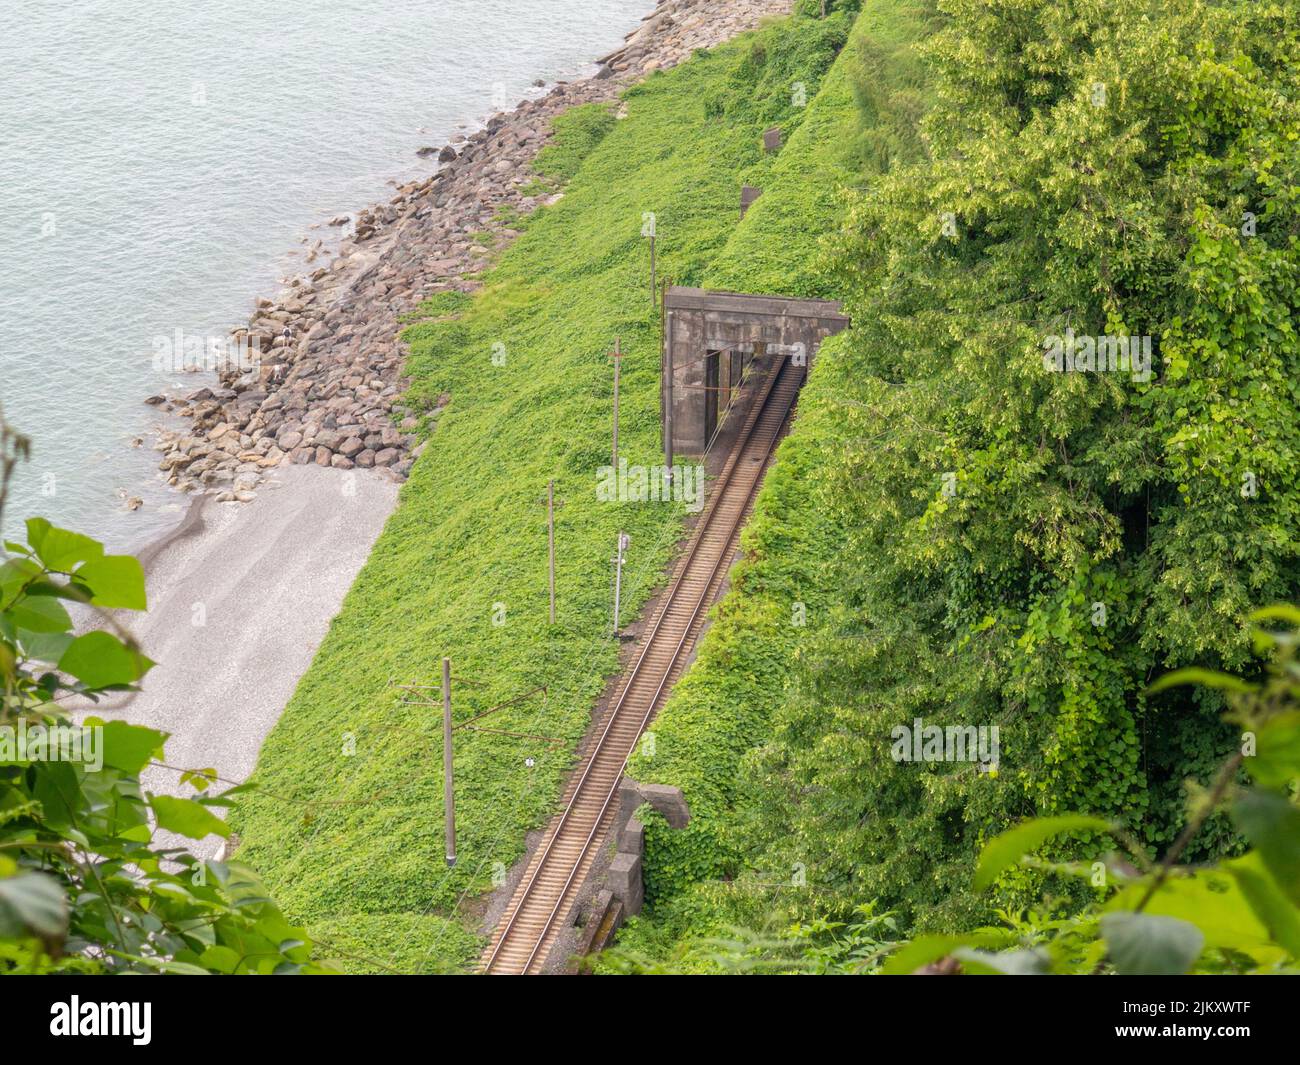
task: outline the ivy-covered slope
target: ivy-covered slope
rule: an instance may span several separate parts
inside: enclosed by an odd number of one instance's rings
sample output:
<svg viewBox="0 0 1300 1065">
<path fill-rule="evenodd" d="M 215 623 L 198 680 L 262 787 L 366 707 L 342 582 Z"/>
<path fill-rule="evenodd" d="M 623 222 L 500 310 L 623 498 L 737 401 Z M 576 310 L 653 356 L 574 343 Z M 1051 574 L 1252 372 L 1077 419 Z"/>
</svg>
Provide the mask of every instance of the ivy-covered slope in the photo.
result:
<svg viewBox="0 0 1300 1065">
<path fill-rule="evenodd" d="M 843 592 L 836 566 L 849 534 L 848 515 L 835 503 L 837 470 L 847 450 L 862 443 L 846 422 L 843 398 L 856 390 L 846 363 L 847 334 L 824 342 L 803 390 L 791 433 L 781 445 L 744 536 L 745 558 L 733 569 L 731 593 L 720 604 L 694 663 L 654 723 L 655 744 L 643 748 L 630 769 L 639 780 L 681 786 L 692 809 L 692 822 L 675 832 L 648 808 L 645 871 L 651 916 L 633 922 L 619 940 L 628 952 L 660 953 L 679 938 L 710 935 L 731 924 L 761 925 L 785 890 L 808 871 L 767 839 L 763 793 L 771 784 L 751 769 L 757 751 L 771 735 L 774 714 L 788 704 L 801 677 L 817 673 L 810 652 L 840 623 Z M 842 298 L 845 286 L 834 270 L 826 240 L 843 222 L 846 190 L 861 188 L 897 164 L 915 159 L 923 151 L 916 124 L 928 105 L 929 89 L 915 48 L 936 19 L 932 3 L 889 0 L 861 12 L 849 43 L 777 160 L 769 185 L 705 276 L 710 287 L 827 298 Z M 859 797 L 865 809 L 874 797 Z"/>
<path fill-rule="evenodd" d="M 410 326 L 412 395 L 433 410 L 447 396 L 396 511 L 261 755 L 246 809 L 235 819 L 243 856 L 263 872 L 277 899 L 355 971 L 432 971 L 465 968 L 479 952 L 479 898 L 523 853 L 525 834 L 545 823 L 617 652 L 610 635 L 610 558 L 620 529 L 632 537 L 624 590 L 625 621 L 643 604 L 661 577 L 684 524 L 682 506 L 598 503 L 596 470 L 609 459 L 612 341 L 622 339 L 620 454 L 636 465 L 660 459 L 658 314 L 651 309 L 643 213 L 656 213 L 660 274 L 686 285 L 708 283 L 710 266 L 737 229 L 739 187 L 744 181 L 768 188 L 783 159 L 762 154 L 761 132 L 779 122 L 793 139 L 809 113 L 790 88 L 800 82 L 811 99 L 846 39 L 853 15 L 832 11 L 829 17 L 787 19 L 652 77 L 626 94 L 626 118 L 582 108 L 558 121 L 556 143 L 539 162 L 540 181 L 566 182 L 562 199 L 525 220 L 502 219 L 524 233 L 503 254 L 472 301 L 440 296 L 427 305 L 428 320 Z M 445 654 L 464 683 L 453 685 L 458 720 L 543 684 L 548 691 L 493 716 L 493 728 L 556 739 L 556 744 L 469 731 L 456 734 L 459 862 L 449 871 L 443 862 L 440 714 L 435 706 L 405 705 L 395 683 L 435 683 Z M 558 625 L 547 625 L 545 491 L 551 478 L 557 495 Z"/>
<path fill-rule="evenodd" d="M 1251 607 L 1300 596 L 1295 455 L 1300 452 L 1297 222 L 1296 77 L 1300 22 L 1287 5 L 1177 0 L 1155 7 L 1133 0 L 1071 8 L 1046 0 L 943 0 L 943 19 L 922 44 L 934 103 L 921 125 L 927 150 L 882 174 L 866 171 L 836 240 L 826 284 L 844 298 L 855 329 L 823 351 L 782 456 L 797 463 L 804 431 L 832 404 L 834 451 L 793 487 L 774 477 L 750 537 L 760 559 L 770 558 L 763 521 L 815 498 L 840 536 L 833 550 L 787 551 L 763 576 L 774 596 L 746 583 L 721 618 L 770 602 L 773 624 L 782 624 L 780 579 L 794 563 L 821 572 L 831 615 L 802 635 L 750 642 L 721 624 L 658 726 L 657 758 L 636 767 L 645 777 L 684 784 L 700 821 L 680 836 L 651 828 L 652 915 L 626 937 L 629 948 L 659 952 L 730 923 L 847 916 L 855 903 L 874 902 L 912 929 L 959 930 L 1047 898 L 1051 914 L 1078 907 L 1096 889 L 1085 880 L 1013 867 L 985 894 L 971 889 L 973 859 L 983 841 L 1026 816 L 1077 810 L 1116 819 L 1153 855 L 1167 851 L 1220 761 L 1239 743 L 1215 692 L 1147 689 L 1160 672 L 1189 664 L 1258 672 L 1246 622 Z M 1000 728 L 998 773 L 962 761 L 895 762 L 892 730 L 921 718 L 927 725 Z M 1126 365 L 1047 365 L 1053 336 L 1111 347 L 1133 338 L 1151 352 L 1150 374 Z M 1234 825 L 1216 812 L 1185 855 L 1196 862 L 1241 849 Z M 1101 854 L 1111 842 L 1084 834 L 1047 855 Z M 733 712 L 715 738 L 705 708 Z M 801 542 L 773 522 L 773 542 Z"/>
</svg>

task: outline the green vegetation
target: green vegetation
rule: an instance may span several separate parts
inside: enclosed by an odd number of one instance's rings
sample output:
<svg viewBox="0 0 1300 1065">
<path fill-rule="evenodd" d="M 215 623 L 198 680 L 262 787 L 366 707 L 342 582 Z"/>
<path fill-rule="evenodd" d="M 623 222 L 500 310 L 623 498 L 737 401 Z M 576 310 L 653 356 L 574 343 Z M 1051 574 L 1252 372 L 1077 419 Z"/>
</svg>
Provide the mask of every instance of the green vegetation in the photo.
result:
<svg viewBox="0 0 1300 1065">
<path fill-rule="evenodd" d="M 181 849 L 154 845 L 155 826 L 195 840 L 230 832 L 212 808 L 233 806 L 237 788 L 216 799 L 203 795 L 212 781 L 201 773 L 189 775 L 198 797 L 189 799 L 142 792 L 139 773 L 154 760 L 162 760 L 165 733 L 94 716 L 72 721 L 62 705 L 69 698 L 96 701 L 101 694 L 135 690 L 153 664 L 107 611 L 145 610 L 144 571 L 134 557 L 106 555 L 99 542 L 35 518 L 27 520 L 27 543 L 6 542 L 0 554 L 0 898 L 0 974 L 91 973 L 321 973 L 305 930 L 288 924 L 251 871 L 240 863 L 205 861 Z M 13 468 L 28 455 L 28 442 L 0 420 L 0 517 Z M 107 623 L 105 628 L 75 627 L 65 601 Z"/>
<path fill-rule="evenodd" d="M 718 935 L 733 925 L 759 926 L 768 920 L 796 866 L 770 850 L 755 815 L 767 782 L 744 770 L 804 668 L 814 635 L 831 624 L 843 580 L 834 568 L 849 532 L 836 501 L 836 457 L 855 441 L 845 438 L 843 396 L 856 390 L 846 371 L 845 335 L 826 342 L 801 397 L 794 430 L 781 446 L 744 536 L 746 558 L 733 569 L 732 592 L 719 607 L 695 665 L 679 684 L 655 724 L 654 758 L 638 756 L 631 769 L 638 779 L 682 786 L 692 808 L 692 823 L 684 830 L 672 831 L 651 811 L 643 812 L 647 823 L 646 883 L 655 921 L 635 921 L 622 938 L 630 956 L 678 951 L 697 961 L 690 939 Z M 935 16 L 929 4 L 904 2 L 876 5 L 857 19 L 851 40 L 809 104 L 805 119 L 773 162 L 762 195 L 704 280 L 711 287 L 833 298 L 841 294 L 824 243 L 842 219 L 844 188 L 922 154 L 913 123 L 928 98 L 915 48 Z M 799 943 L 817 922 L 817 903 L 804 911 L 812 923 L 795 927 Z"/>
<path fill-rule="evenodd" d="M 575 107 L 556 117 L 553 123 L 553 140 L 540 151 L 534 162 L 534 169 L 538 174 L 561 184 L 571 181 L 586 160 L 609 132 L 616 126 L 617 119 L 607 104 L 593 103 Z"/>
<path fill-rule="evenodd" d="M 623 620 L 630 620 L 658 583 L 683 528 L 684 507 L 598 503 L 596 470 L 609 461 L 610 351 L 617 336 L 624 350 L 619 453 L 634 465 L 659 462 L 659 322 L 650 302 L 645 212 L 656 215 L 660 274 L 682 284 L 702 284 L 737 227 L 739 185 L 748 180 L 761 184 L 781 163 L 761 151 L 761 133 L 777 122 L 794 138 L 810 109 L 797 104 L 790 86 L 802 82 L 810 101 L 847 37 L 851 14 L 823 20 L 803 19 L 758 32 L 653 77 L 626 94 L 622 120 L 602 108 L 578 109 L 557 122 L 557 140 L 538 163 L 550 180 L 568 180 L 562 200 L 538 211 L 489 272 L 471 305 L 438 297 L 409 328 L 411 399 L 437 422 L 392 518 L 261 756 L 248 804 L 233 817 L 245 859 L 264 872 L 278 899 L 354 971 L 436 971 L 466 967 L 479 952 L 477 900 L 522 855 L 525 833 L 544 824 L 618 652 L 610 637 L 611 559 L 619 530 L 631 535 Z M 396 683 L 437 681 L 442 655 L 451 657 L 455 675 L 483 685 L 452 684 L 458 721 L 543 684 L 548 691 L 495 714 L 488 726 L 555 739 L 556 743 L 469 731 L 457 732 L 458 864 L 443 866 L 440 713 L 435 706 L 405 704 Z M 547 625 L 545 491 L 552 478 L 557 489 L 558 625 Z"/>
<path fill-rule="evenodd" d="M 472 304 L 473 298 L 470 294 L 456 290 L 448 290 L 433 294 L 422 301 L 415 311 L 411 312 L 403 317 L 404 324 L 432 319 L 445 318 L 459 313 Z"/>
<path fill-rule="evenodd" d="M 148 846 L 146 810 L 185 834 L 227 831 L 208 807 L 238 802 L 231 823 L 286 912 L 350 972 L 463 972 L 480 952 L 485 899 L 553 811 L 574 749 L 618 660 L 609 601 L 615 537 L 631 534 L 624 623 L 656 590 L 683 530 L 684 507 L 597 502 L 598 469 L 608 462 L 612 342 L 623 342 L 621 457 L 646 467 L 659 462 L 659 322 L 650 300 L 645 223 L 654 215 L 660 274 L 678 284 L 843 300 L 855 327 L 823 344 L 748 528 L 729 594 L 631 768 L 638 779 L 682 787 L 693 818 L 677 831 L 645 809 L 647 910 L 594 965 L 603 972 L 1281 972 L 1300 965 L 1300 609 L 1251 605 L 1300 598 L 1300 336 L 1300 16 L 1280 4 L 1223 0 L 1001 0 L 797 0 L 795 15 L 648 79 L 616 106 L 589 105 L 560 116 L 528 192 L 565 194 L 525 219 L 502 211 L 480 242 L 520 229 L 470 293 L 438 292 L 408 317 L 410 395 L 428 438 L 396 511 L 264 750 L 253 782 L 221 799 L 141 800 L 136 777 L 164 737 L 111 725 L 108 773 L 0 762 L 0 968 L 314 969 L 311 944 L 261 894 L 246 867 L 179 857 L 181 872 L 165 872 Z M 7 715 L 53 716 L 57 665 L 84 694 L 137 683 L 150 664 L 113 632 L 73 636 L 59 597 L 115 608 L 144 607 L 138 565 L 37 520 L 0 570 L 0 659 Z M 457 731 L 458 864 L 444 866 L 438 675 L 449 655 L 457 722 L 500 706 L 483 731 Z M 990 759 L 898 760 L 899 731 L 918 725 L 999 729 Z M 545 491 L 557 494 L 558 624 L 547 624 Z M 738 222 L 741 183 L 764 191 Z M 775 125 L 785 146 L 764 154 L 760 135 Z M 106 959 L 59 952 L 104 944 Z M 92 875 L 105 890 L 74 893 Z"/>
<path fill-rule="evenodd" d="M 658 451 L 657 322 L 650 310 L 642 218 L 655 213 L 662 274 L 681 284 L 843 299 L 856 326 L 823 346 L 751 522 L 729 595 L 632 769 L 639 778 L 683 787 L 694 816 L 679 832 L 646 811 L 648 913 L 631 923 L 602 970 L 859 971 L 936 964 L 1083 972 L 1149 967 L 1152 942 L 1185 969 L 1241 971 L 1294 964 L 1287 798 L 1252 799 L 1240 764 L 1215 777 L 1247 718 L 1215 688 L 1150 687 L 1156 676 L 1192 664 L 1262 677 L 1247 618 L 1252 604 L 1296 598 L 1296 282 L 1295 17 L 1270 4 L 1116 1 L 1066 9 L 1045 0 L 883 0 L 869 8 L 801 3 L 797 16 L 647 80 L 615 108 L 582 108 L 563 118 L 538 170 L 565 197 L 531 217 L 471 303 L 430 305 L 411 329 L 413 398 L 437 424 L 394 517 L 263 755 L 258 782 L 309 805 L 301 822 L 268 798 L 238 817 L 246 847 L 288 906 L 360 970 L 464 968 L 477 950 L 476 899 L 521 855 L 524 832 L 543 823 L 614 658 L 604 575 L 617 531 L 631 532 L 636 568 L 628 612 L 645 602 L 681 529 L 679 511 L 595 504 L 594 470 L 607 460 L 609 345 L 619 335 L 625 349 L 623 455 L 650 465 Z M 402 704 L 392 681 L 433 681 L 442 653 L 481 688 L 456 688 L 464 718 L 541 683 L 547 695 L 499 713 L 498 727 L 561 742 L 460 733 L 461 863 L 443 870 L 435 709 Z M 894 761 L 896 731 L 920 719 L 931 726 L 998 726 L 998 763 Z M 1052 372 L 1051 337 L 1150 337 L 1153 372 Z M 560 626 L 545 626 L 543 488 L 554 477 L 560 499 Z M 764 190 L 741 224 L 734 217 L 742 181 Z M 763 155 L 758 136 L 776 124 L 786 143 Z M 1226 932 L 1222 904 L 1243 916 Z"/>
<path fill-rule="evenodd" d="M 1000 914 L 1002 924 L 955 934 L 928 934 L 900 944 L 892 914 L 877 914 L 873 905 L 858 906 L 846 921 L 819 919 L 758 934 L 734 931 L 729 937 L 686 937 L 662 959 L 645 957 L 625 945 L 604 954 L 599 963 L 608 971 L 644 973 L 699 971 L 731 973 L 910 974 L 919 971 L 972 974 L 1090 975 L 1109 970 L 1126 975 L 1234 974 L 1294 971 L 1300 955 L 1300 813 L 1287 793 L 1300 775 L 1300 609 L 1283 605 L 1255 613 L 1252 634 L 1257 650 L 1273 652 L 1266 677 L 1258 683 L 1195 667 L 1166 675 L 1151 692 L 1197 683 L 1226 693 L 1230 709 L 1224 717 L 1242 733 L 1243 745 L 1220 765 L 1211 788 L 1193 802 L 1179 840 L 1158 864 L 1122 824 L 1090 816 L 1070 815 L 1029 819 L 989 840 L 980 857 L 971 886 L 985 891 L 1014 868 L 1032 868 L 1089 884 L 1098 898 L 1080 911 L 1052 919 L 1045 910 Z M 1180 864 L 1179 859 L 1214 814 L 1227 813 L 1252 847 L 1242 856 L 1214 863 Z M 1049 861 L 1034 856 L 1050 839 L 1083 831 L 1110 837 L 1120 845 L 1075 861 Z M 1235 786 L 1244 765 L 1254 786 Z"/>
<path fill-rule="evenodd" d="M 1297 422 L 1295 61 L 1299 51 L 1295 15 L 1276 5 L 1111 2 L 1078 10 L 1036 0 L 997 6 L 952 0 L 922 48 L 934 103 L 921 127 L 925 151 L 881 155 L 850 203 L 826 266 L 856 325 L 851 335 L 823 347 L 781 462 L 816 447 L 826 468 L 768 482 L 748 542 L 758 556 L 656 728 L 658 758 L 635 767 L 642 776 L 683 786 L 699 820 L 681 834 L 650 824 L 649 880 L 654 909 L 623 938 L 627 956 L 716 969 L 718 936 L 731 926 L 774 927 L 787 946 L 816 925 L 822 951 L 866 899 L 906 930 L 955 935 L 999 917 L 1024 941 L 1041 942 L 1061 915 L 1094 914 L 1108 890 L 1052 866 L 1003 868 L 989 892 L 973 891 L 974 854 L 1024 817 L 1086 810 L 1099 817 L 1050 842 L 1048 858 L 1102 852 L 1111 844 L 1097 825 L 1122 824 L 1131 847 L 1167 855 L 1187 822 L 1198 828 L 1178 858 L 1198 863 L 1240 853 L 1254 838 L 1228 816 L 1228 802 L 1203 811 L 1196 803 L 1239 738 L 1218 691 L 1147 687 L 1164 670 L 1197 663 L 1259 675 L 1247 628 L 1251 603 L 1296 599 Z M 967 762 L 897 763 L 888 755 L 895 730 L 919 718 L 934 726 L 999 725 L 1002 739 L 997 774 Z M 1154 374 L 1049 372 L 1050 336 L 1151 336 Z M 1208 934 L 1196 971 L 1286 965 L 1285 908 L 1268 950 L 1233 959 Z M 787 626 L 791 582 L 809 605 L 807 633 L 770 636 L 753 622 L 725 623 L 767 605 L 768 626 Z M 875 126 L 891 88 L 876 68 L 857 96 Z M 917 104 L 914 62 L 900 64 L 912 77 L 897 110 Z M 1223 912 L 1207 904 L 1200 919 L 1210 927 Z"/>
</svg>

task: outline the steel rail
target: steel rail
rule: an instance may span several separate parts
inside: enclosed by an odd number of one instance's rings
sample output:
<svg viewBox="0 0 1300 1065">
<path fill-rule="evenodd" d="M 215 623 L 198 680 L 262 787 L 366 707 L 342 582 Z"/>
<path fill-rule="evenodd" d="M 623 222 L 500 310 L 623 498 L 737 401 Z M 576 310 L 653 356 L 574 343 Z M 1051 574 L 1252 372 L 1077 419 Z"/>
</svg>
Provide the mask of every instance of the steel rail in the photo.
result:
<svg viewBox="0 0 1300 1065">
<path fill-rule="evenodd" d="M 761 457 L 752 460 L 761 464 L 744 491 L 724 533 L 717 556 L 678 635 L 672 624 L 664 631 L 672 607 L 678 603 L 688 572 L 699 557 L 707 535 L 714 532 L 714 520 L 725 504 L 735 507 L 736 497 L 727 497 L 736 473 L 779 384 L 787 374 L 800 372 L 784 360 L 772 371 L 746 422 L 710 499 L 706 512 L 694 531 L 688 550 L 675 568 L 667 593 L 657 608 L 653 625 L 631 670 L 627 672 L 616 701 L 597 740 L 585 758 L 585 764 L 564 809 L 551 826 L 541 854 L 531 859 L 529 873 L 510 901 L 506 918 L 482 964 L 483 971 L 491 972 L 511 938 L 528 902 L 532 901 L 552 853 L 581 804 L 590 812 L 597 796 L 583 794 L 615 725 L 625 724 L 624 708 L 652 651 L 662 652 L 661 633 L 671 642 L 677 636 L 667 661 L 661 667 L 653 693 L 642 708 L 629 707 L 633 714 L 642 709 L 635 736 L 643 733 L 671 679 L 702 612 L 711 604 L 710 591 L 734 552 L 734 543 L 797 396 L 797 387 L 784 410 L 780 410 Z M 591 826 L 539 930 L 535 933 L 521 972 L 527 973 L 541 952 L 581 870 L 618 790 L 631 750 L 615 772 Z"/>
</svg>

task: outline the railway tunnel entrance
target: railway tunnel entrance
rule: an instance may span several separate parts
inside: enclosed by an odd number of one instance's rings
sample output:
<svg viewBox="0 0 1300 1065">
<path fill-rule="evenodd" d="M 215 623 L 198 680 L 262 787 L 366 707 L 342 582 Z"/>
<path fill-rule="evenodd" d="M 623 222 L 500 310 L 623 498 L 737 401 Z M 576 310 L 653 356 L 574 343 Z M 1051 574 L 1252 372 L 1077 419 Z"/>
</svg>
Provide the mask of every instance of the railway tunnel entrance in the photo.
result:
<svg viewBox="0 0 1300 1065">
<path fill-rule="evenodd" d="M 672 468 L 674 455 L 700 456 L 706 453 L 733 409 L 737 420 L 743 420 L 751 397 L 750 385 L 762 379 L 783 358 L 806 370 L 823 340 L 849 326 L 836 301 L 747 294 L 674 286 L 666 291 L 662 373 L 661 415 L 663 420 L 666 467 Z"/>
</svg>

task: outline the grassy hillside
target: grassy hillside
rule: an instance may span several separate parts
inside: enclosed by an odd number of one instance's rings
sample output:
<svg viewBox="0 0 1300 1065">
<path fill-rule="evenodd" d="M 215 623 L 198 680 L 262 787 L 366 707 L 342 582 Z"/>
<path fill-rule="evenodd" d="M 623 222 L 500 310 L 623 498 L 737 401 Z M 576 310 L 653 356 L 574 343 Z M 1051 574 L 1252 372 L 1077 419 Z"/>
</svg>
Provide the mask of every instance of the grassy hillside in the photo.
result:
<svg viewBox="0 0 1300 1065">
<path fill-rule="evenodd" d="M 245 858 L 263 873 L 276 898 L 356 971 L 434 971 L 466 967 L 479 951 L 475 900 L 522 854 L 525 833 L 544 824 L 617 652 L 610 635 L 610 560 L 619 530 L 631 534 L 624 617 L 629 620 L 658 583 L 683 526 L 682 506 L 597 503 L 597 468 L 608 461 L 612 342 L 623 338 L 621 453 L 632 463 L 654 464 L 659 454 L 658 316 L 650 310 L 643 212 L 656 213 L 661 273 L 682 284 L 747 283 L 744 262 L 723 269 L 728 242 L 778 210 L 783 190 L 799 186 L 800 153 L 819 150 L 820 138 L 798 147 L 803 126 L 824 117 L 818 105 L 823 77 L 845 42 L 853 15 L 789 19 L 659 74 L 627 94 L 623 120 L 585 108 L 558 122 L 557 144 L 538 165 L 546 182 L 568 181 L 563 199 L 521 223 L 525 232 L 500 258 L 474 299 L 435 298 L 425 308 L 429 319 L 409 327 L 413 396 L 431 410 L 428 442 L 399 505 L 263 752 L 246 807 L 235 820 Z M 494 715 L 492 727 L 556 739 L 556 743 L 471 732 L 458 732 L 456 758 L 460 862 L 450 871 L 442 861 L 441 740 L 437 708 L 403 705 L 393 682 L 433 683 L 443 654 L 452 658 L 455 674 L 482 686 L 454 686 L 458 720 L 543 684 L 549 692 Z M 813 227 L 796 227 L 784 245 L 747 257 L 756 284 L 778 289 L 775 253 L 813 261 Z M 545 487 L 557 482 L 558 625 L 547 625 Z M 765 199 L 738 228 L 738 192 L 743 181 L 766 188 Z M 761 132 L 779 122 L 791 142 L 778 157 L 762 155 Z M 833 210 L 820 187 L 817 211 Z M 790 88 L 802 82 L 809 107 Z"/>
<path fill-rule="evenodd" d="M 844 359 L 846 335 L 824 343 L 800 399 L 796 420 L 760 495 L 744 539 L 747 556 L 733 571 L 733 583 L 695 662 L 655 722 L 654 758 L 638 756 L 631 771 L 640 780 L 681 786 L 694 816 L 686 830 L 674 831 L 648 810 L 646 876 L 651 915 L 633 923 L 620 939 L 626 950 L 663 956 L 679 938 L 714 934 L 735 923 L 759 927 L 793 882 L 794 869 L 766 849 L 757 791 L 765 786 L 753 755 L 769 736 L 773 714 L 790 700 L 792 686 L 811 647 L 834 625 L 842 590 L 834 567 L 848 533 L 835 499 L 837 461 L 860 441 L 847 435 L 842 396 L 854 391 Z M 706 274 L 706 285 L 836 298 L 842 283 L 832 272 L 822 241 L 841 221 L 845 190 L 922 152 L 916 123 L 928 100 L 915 48 L 934 17 L 931 4 L 893 2 L 874 5 L 857 20 L 851 41 L 776 163 L 770 185 Z"/>
</svg>

